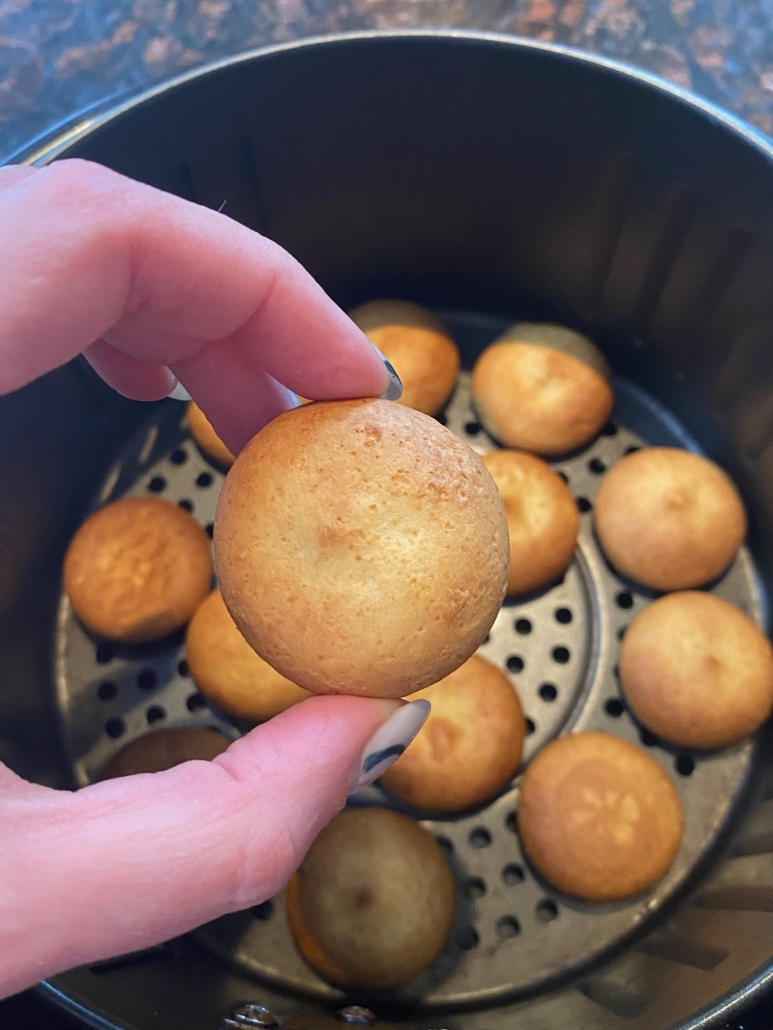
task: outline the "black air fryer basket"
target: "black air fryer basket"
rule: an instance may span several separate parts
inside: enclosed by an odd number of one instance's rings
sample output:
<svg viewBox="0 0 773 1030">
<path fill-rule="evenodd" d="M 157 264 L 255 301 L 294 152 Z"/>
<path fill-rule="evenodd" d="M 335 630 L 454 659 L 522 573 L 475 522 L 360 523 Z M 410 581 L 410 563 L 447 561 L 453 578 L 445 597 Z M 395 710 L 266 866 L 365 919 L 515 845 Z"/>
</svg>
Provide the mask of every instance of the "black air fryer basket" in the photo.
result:
<svg viewBox="0 0 773 1030">
<path fill-rule="evenodd" d="M 518 780 L 481 811 L 425 822 L 445 847 L 459 884 L 457 919 L 447 946 L 432 970 L 393 995 L 342 994 L 305 967 L 289 939 L 282 898 L 225 918 L 174 942 L 55 977 L 42 991 L 92 1026 L 155 1030 L 214 1030 L 219 1026 L 336 1027 L 348 1020 L 370 1025 L 449 1030 L 644 1030 L 717 1026 L 760 994 L 773 978 L 773 787 L 768 732 L 718 755 L 693 755 L 663 746 L 625 712 L 615 671 L 620 636 L 651 596 L 613 575 L 591 533 L 593 500 L 608 467 L 642 443 L 677 445 L 705 453 L 727 466 L 744 494 L 751 521 L 749 544 L 714 589 L 765 625 L 773 561 L 773 149 L 748 127 L 660 81 L 587 55 L 511 39 L 458 32 L 337 37 L 263 50 L 187 76 L 52 140 L 27 160 L 84 157 L 226 213 L 274 239 L 298 258 L 342 307 L 393 295 L 436 309 L 457 338 L 466 367 L 513 319 L 550 319 L 584 330 L 604 348 L 617 378 L 614 418 L 584 452 L 557 464 L 577 499 L 583 525 L 577 558 L 561 583 L 539 596 L 504 607 L 481 651 L 512 677 L 530 720 L 526 757 L 559 733 L 590 727 L 620 734 L 657 757 L 681 793 L 687 819 L 684 846 L 667 878 L 646 895 L 618 905 L 590 906 L 562 897 L 532 874 L 519 847 L 516 816 Z M 125 742 L 157 725 L 211 725 L 232 736 L 238 729 L 203 703 L 187 673 L 181 641 L 129 653 L 86 638 L 60 594 L 60 566 L 68 539 L 91 506 L 127 493 L 165 495 L 210 525 L 222 475 L 191 445 L 177 401 L 142 406 L 120 399 L 78 360 L 0 402 L 0 683 L 0 757 L 25 776 L 59 787 L 83 785 Z M 466 371 L 441 419 L 482 454 L 495 446 L 476 422 Z M 392 803 L 376 786 L 354 802 Z"/>
</svg>

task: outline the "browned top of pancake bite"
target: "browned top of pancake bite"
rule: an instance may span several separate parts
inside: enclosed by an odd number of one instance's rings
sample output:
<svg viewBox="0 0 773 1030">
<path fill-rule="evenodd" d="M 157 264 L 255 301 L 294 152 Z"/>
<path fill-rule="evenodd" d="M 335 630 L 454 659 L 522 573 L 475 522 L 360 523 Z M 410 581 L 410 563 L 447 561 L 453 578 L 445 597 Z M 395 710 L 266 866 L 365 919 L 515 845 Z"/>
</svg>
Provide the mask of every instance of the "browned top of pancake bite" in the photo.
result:
<svg viewBox="0 0 773 1030">
<path fill-rule="evenodd" d="M 428 416 L 385 400 L 362 400 L 309 404 L 277 417 L 248 444 L 229 473 L 219 500 L 214 536 L 218 575 L 223 597 L 240 631 L 264 659 L 294 682 L 314 692 L 398 697 L 440 679 L 462 663 L 482 642 L 495 618 L 505 591 L 508 562 L 507 528 L 501 497 L 481 461 L 466 444 Z"/>
<path fill-rule="evenodd" d="M 560 476 L 542 460 L 532 455 L 512 450 L 497 450 L 483 456 L 482 460 L 491 474 L 503 498 L 506 512 L 510 545 L 510 569 L 508 583 L 508 594 L 527 594 L 554 581 L 564 572 L 572 560 L 579 532 L 579 513 L 573 496 Z"/>
<path fill-rule="evenodd" d="M 572 734 L 549 743 L 530 763 L 523 778 L 518 807 L 518 829 L 525 852 L 539 873 L 554 886 L 567 894 L 590 901 L 613 901 L 635 894 L 657 882 L 671 866 L 682 838 L 683 820 L 680 798 L 664 770 L 652 757 L 620 738 L 605 733 L 589 732 Z"/>
<path fill-rule="evenodd" d="M 682 747 L 708 749 L 726 747 L 755 731 L 767 718 L 773 706 L 773 651 L 767 638 L 743 612 L 722 599 L 707 593 L 686 590 L 665 596 L 643 610 L 629 626 L 623 639 L 619 666 L 622 687 L 630 707 L 640 721 L 662 739 Z"/>
<path fill-rule="evenodd" d="M 409 696 L 408 700 L 424 698 L 433 705 L 426 722 L 405 752 L 381 777 L 381 783 L 400 798 L 417 807 L 441 811 L 456 811 L 482 804 L 510 781 L 519 765 L 525 734 L 525 721 L 517 693 L 508 679 L 498 668 L 479 655 L 474 655 L 442 681 Z"/>
<path fill-rule="evenodd" d="M 219 590 L 215 590 L 200 605 L 189 624 L 186 635 L 186 654 L 190 673 L 200 691 L 217 707 L 235 717 L 255 722 L 266 720 L 311 695 L 276 671 L 254 651 L 237 628 L 224 603 Z"/>
<path fill-rule="evenodd" d="M 413 303 L 394 300 L 381 300 L 367 303 L 352 311 L 349 315 L 371 340 L 395 369 L 403 384 L 403 392 L 399 402 L 430 415 L 437 413 L 445 404 L 454 388 L 460 364 L 460 356 L 454 342 L 438 319 L 432 313 Z"/>
<path fill-rule="evenodd" d="M 615 400 L 603 357 L 589 340 L 559 327 L 526 326 L 523 330 L 519 325 L 515 340 L 508 333 L 483 351 L 473 369 L 472 394 L 474 405 L 487 432 L 505 445 L 548 456 L 568 453 L 584 445 L 597 434 L 608 418 Z M 546 335 L 544 329 L 554 330 Z M 591 361 L 589 355 L 598 355 Z"/>
<path fill-rule="evenodd" d="M 657 590 L 680 590 L 703 585 L 717 577 L 732 561 L 746 534 L 746 517 L 743 504 L 734 485 L 721 469 L 708 459 L 677 448 L 653 447 L 642 449 L 621 459 L 604 477 L 594 508 L 594 525 L 603 550 L 617 570 L 634 580 Z"/>
<path fill-rule="evenodd" d="M 88 628 L 98 635 L 125 642 L 136 643 L 160 638 L 185 624 L 210 588 L 212 573 L 210 544 L 205 532 L 189 514 L 177 506 L 158 498 L 124 498 L 97 511 L 84 522 L 71 541 L 64 562 L 64 588 L 75 611 Z"/>
</svg>

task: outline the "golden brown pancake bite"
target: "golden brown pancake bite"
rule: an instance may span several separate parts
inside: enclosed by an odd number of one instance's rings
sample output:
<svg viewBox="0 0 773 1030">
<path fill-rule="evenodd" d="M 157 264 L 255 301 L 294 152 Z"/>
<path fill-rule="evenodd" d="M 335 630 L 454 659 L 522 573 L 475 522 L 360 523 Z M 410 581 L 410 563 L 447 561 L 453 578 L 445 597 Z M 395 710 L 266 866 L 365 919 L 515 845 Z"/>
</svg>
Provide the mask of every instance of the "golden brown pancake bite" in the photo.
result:
<svg viewBox="0 0 773 1030">
<path fill-rule="evenodd" d="M 287 890 L 288 921 L 300 953 L 321 975 L 339 985 L 366 988 L 393 988 L 410 981 L 435 960 L 447 938 L 454 916 L 455 892 L 453 877 L 444 856 L 433 836 L 411 819 L 383 808 L 358 808 L 342 812 L 317 837 Z"/>
<path fill-rule="evenodd" d="M 773 707 L 773 651 L 767 638 L 743 612 L 727 602 L 709 593 L 690 591 L 666 595 L 642 611 L 627 629 L 622 644 L 619 668 L 623 692 L 632 711 L 642 724 L 664 740 L 686 748 L 713 749 L 725 747 L 754 732 L 767 719 Z"/>
<path fill-rule="evenodd" d="M 577 506 L 571 493 L 561 477 L 542 460 L 526 453 L 509 450 L 498 450 L 483 456 L 482 460 L 491 474 L 503 498 L 507 518 L 510 547 L 510 568 L 507 590 L 508 594 L 525 594 L 551 583 L 563 574 L 572 560 L 578 537 L 580 521 Z"/>
<path fill-rule="evenodd" d="M 460 364 L 460 358 L 455 344 L 440 321 L 430 312 L 416 304 L 397 300 L 379 300 L 364 304 L 351 312 L 350 317 L 371 340 L 395 369 L 402 382 L 403 390 L 400 403 L 433 416 L 443 407 L 453 391 Z"/>
<path fill-rule="evenodd" d="M 186 654 L 190 673 L 200 691 L 217 707 L 233 716 L 253 722 L 265 721 L 311 695 L 278 673 L 253 650 L 236 627 L 223 601 L 219 590 L 215 590 L 200 605 L 188 627 L 186 635 Z"/>
<path fill-rule="evenodd" d="M 193 438 L 203 453 L 221 466 L 228 467 L 233 463 L 234 456 L 219 437 L 203 412 L 192 400 L 188 406 L 187 415 L 188 425 Z"/>
<path fill-rule="evenodd" d="M 719 576 L 732 561 L 745 536 L 747 526 L 744 506 L 734 485 L 721 469 L 708 459 L 677 448 L 651 447 L 629 454 L 618 462 L 605 476 L 598 494 L 594 511 L 594 524 L 599 541 L 609 561 L 621 574 L 658 591 L 681 590 L 703 585 Z"/>
<path fill-rule="evenodd" d="M 473 450 L 433 419 L 402 405 L 379 399 L 308 404 L 278 416 L 253 438 L 234 463 L 220 495 L 214 533 L 217 572 L 224 601 L 245 638 L 264 659 L 287 678 L 313 692 L 399 697 L 441 679 L 467 659 L 484 639 L 497 614 L 506 588 L 509 550 L 504 506 L 493 480 Z"/>
<path fill-rule="evenodd" d="M 382 776 L 380 782 L 395 795 L 418 808 L 452 812 L 482 804 L 512 779 L 519 765 L 525 736 L 525 721 L 517 694 L 507 677 L 495 666 L 479 655 L 473 655 L 463 665 L 439 682 L 408 697 L 409 701 L 424 698 L 433 705 L 426 722 L 404 753 Z"/>
<path fill-rule="evenodd" d="M 610 372 L 604 357 L 590 340 L 578 333 L 560 326 L 538 323 L 518 323 L 479 355 L 472 376 L 472 399 L 480 420 L 487 432 L 502 444 L 547 456 L 556 456 L 574 451 L 595 437 L 609 417 L 614 403 Z"/>
<path fill-rule="evenodd" d="M 177 506 L 158 498 L 124 498 L 100 509 L 85 521 L 71 541 L 64 562 L 64 588 L 76 613 L 86 626 L 97 635 L 128 643 L 138 643 L 161 638 L 184 625 L 209 591 L 213 575 L 209 538 L 192 516 Z"/>
<path fill-rule="evenodd" d="M 652 757 L 620 738 L 605 733 L 588 732 L 569 735 L 550 742 L 529 764 L 522 782 L 518 808 L 518 828 L 525 853 L 538 872 L 559 891 L 591 902 L 614 901 L 633 895 L 655 884 L 669 870 L 678 850 L 683 832 L 683 816 L 680 798 L 664 770 Z"/>
</svg>

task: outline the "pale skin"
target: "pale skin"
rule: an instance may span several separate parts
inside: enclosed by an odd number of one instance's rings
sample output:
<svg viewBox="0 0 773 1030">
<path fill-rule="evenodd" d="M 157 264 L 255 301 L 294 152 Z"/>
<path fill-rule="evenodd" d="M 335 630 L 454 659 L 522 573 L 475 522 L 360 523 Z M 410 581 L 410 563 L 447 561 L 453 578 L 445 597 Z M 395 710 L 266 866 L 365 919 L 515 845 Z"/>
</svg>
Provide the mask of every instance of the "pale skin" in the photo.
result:
<svg viewBox="0 0 773 1030">
<path fill-rule="evenodd" d="M 179 379 L 196 401 L 235 454 L 267 421 L 296 403 L 292 392 L 315 399 L 381 395 L 388 386 L 387 370 L 369 342 L 296 261 L 276 245 L 225 217 L 84 162 L 64 161 L 45 169 L 0 167 L 0 393 L 7 394 L 82 353 L 112 387 L 137 401 L 164 398 Z M 353 769 L 358 771 L 363 747 L 402 702 L 349 697 L 314 697 L 245 735 L 213 762 L 189 762 L 167 772 L 102 782 L 73 793 L 27 783 L 0 764 L 0 997 L 16 992 L 60 970 L 158 943 L 224 913 L 251 906 L 275 894 L 289 878 L 319 830 L 343 807 Z"/>
</svg>

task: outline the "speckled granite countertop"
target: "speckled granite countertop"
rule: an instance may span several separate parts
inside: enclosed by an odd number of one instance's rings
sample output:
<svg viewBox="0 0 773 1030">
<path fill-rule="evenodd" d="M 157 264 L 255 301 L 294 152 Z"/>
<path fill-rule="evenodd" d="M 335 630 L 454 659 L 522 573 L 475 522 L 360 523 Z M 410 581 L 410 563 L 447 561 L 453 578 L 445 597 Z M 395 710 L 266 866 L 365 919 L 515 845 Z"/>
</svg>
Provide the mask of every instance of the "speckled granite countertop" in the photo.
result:
<svg viewBox="0 0 773 1030">
<path fill-rule="evenodd" d="M 468 27 L 518 34 L 572 45 L 621 59 L 655 72 L 722 105 L 773 135 L 773 0 L 0 0 L 0 159 L 6 158 L 33 138 L 88 107 L 137 92 L 154 83 L 211 60 L 265 44 L 335 31 L 401 27 Z"/>
</svg>

